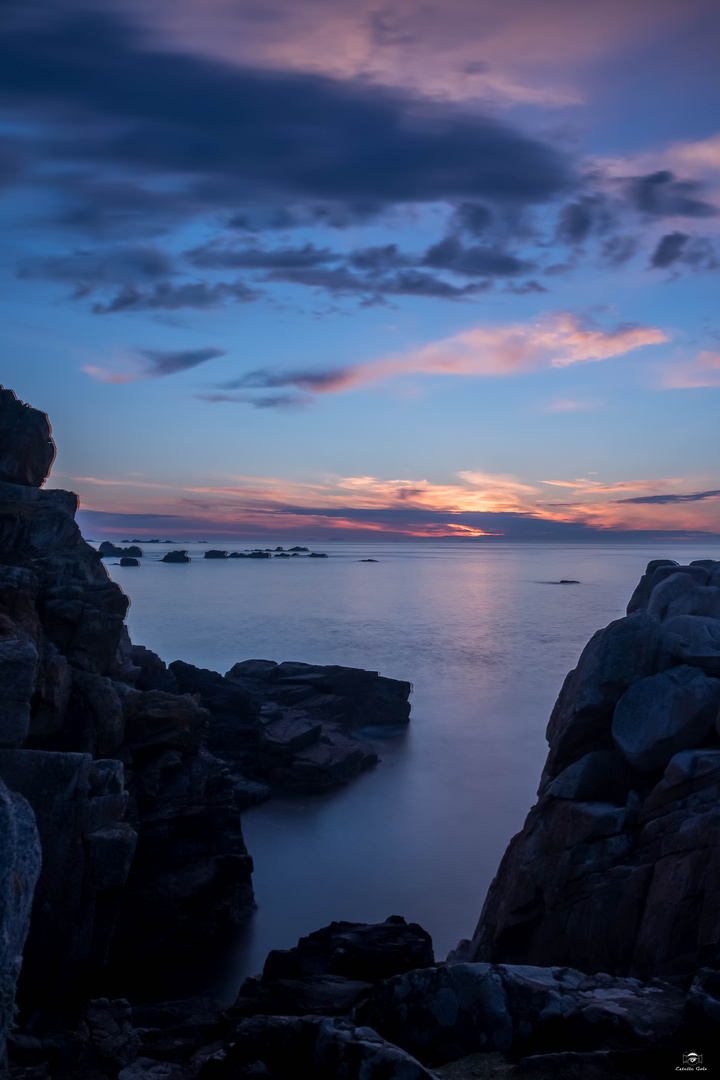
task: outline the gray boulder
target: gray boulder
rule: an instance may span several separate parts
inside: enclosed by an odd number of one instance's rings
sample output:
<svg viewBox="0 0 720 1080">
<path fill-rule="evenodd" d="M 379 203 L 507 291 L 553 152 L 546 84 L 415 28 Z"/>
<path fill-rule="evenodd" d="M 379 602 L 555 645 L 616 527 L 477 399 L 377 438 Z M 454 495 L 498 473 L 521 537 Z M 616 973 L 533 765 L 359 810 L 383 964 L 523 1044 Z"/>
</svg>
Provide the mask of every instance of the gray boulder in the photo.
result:
<svg viewBox="0 0 720 1080">
<path fill-rule="evenodd" d="M 583 651 L 576 669 L 567 676 L 550 718 L 546 734 L 551 747 L 545 770 L 552 777 L 592 750 L 612 748 L 610 729 L 614 707 L 628 687 L 634 682 L 655 672 L 661 626 L 657 619 L 643 611 L 623 619 L 618 620 L 596 633 Z"/>
<path fill-rule="evenodd" d="M 700 615 L 678 615 L 663 622 L 659 656 L 659 667 L 667 667 L 678 664 L 687 664 L 698 668 L 710 675 L 720 677 L 720 620 Z"/>
<path fill-rule="evenodd" d="M 628 689 L 616 707 L 612 725 L 613 741 L 630 764 L 639 769 L 646 771 L 664 767 L 675 753 L 700 745 L 713 728 L 720 703 L 720 680 L 707 677 L 700 671 L 687 665 L 683 665 L 641 680 Z"/>
</svg>

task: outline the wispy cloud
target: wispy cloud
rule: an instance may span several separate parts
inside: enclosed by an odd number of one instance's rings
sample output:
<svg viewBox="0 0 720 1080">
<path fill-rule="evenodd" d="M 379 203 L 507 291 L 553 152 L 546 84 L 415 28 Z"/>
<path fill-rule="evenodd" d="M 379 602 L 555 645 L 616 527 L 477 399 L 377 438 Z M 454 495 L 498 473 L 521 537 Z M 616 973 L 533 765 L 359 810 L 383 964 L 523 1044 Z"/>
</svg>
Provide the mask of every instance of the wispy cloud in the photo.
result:
<svg viewBox="0 0 720 1080">
<path fill-rule="evenodd" d="M 259 369 L 215 387 L 227 395 L 227 391 L 292 387 L 305 393 L 330 394 L 409 375 L 484 377 L 512 375 L 541 369 L 609 359 L 648 345 L 659 344 L 668 340 L 667 334 L 659 329 L 639 324 L 624 324 L 608 329 L 591 326 L 571 313 L 560 313 L 548 316 L 533 324 L 482 325 L 419 348 L 366 363 L 325 371 L 302 371 L 280 372 L 270 369 Z M 225 396 L 214 396 L 218 400 L 236 400 Z M 204 395 L 205 400 L 213 400 L 213 395 Z M 245 402 L 242 394 L 237 400 Z"/>
<path fill-rule="evenodd" d="M 712 351 L 706 350 L 700 352 L 695 358 L 664 366 L 661 370 L 661 385 L 667 389 L 686 389 L 712 387 L 720 387 L 720 351 Z"/>
<path fill-rule="evenodd" d="M 143 349 L 136 350 L 129 360 L 135 365 L 134 370 L 118 371 L 112 369 L 90 365 L 84 366 L 82 370 L 98 381 L 113 383 L 125 383 L 159 378 L 194 368 L 210 360 L 226 355 L 226 350 L 212 347 L 198 349 L 174 351 Z"/>
<path fill-rule="evenodd" d="M 637 497 L 619 500 L 618 503 L 643 504 L 662 504 L 696 502 L 704 501 L 710 499 L 720 498 L 720 490 L 709 490 L 711 491 L 698 492 L 685 494 L 671 493 Z"/>
</svg>

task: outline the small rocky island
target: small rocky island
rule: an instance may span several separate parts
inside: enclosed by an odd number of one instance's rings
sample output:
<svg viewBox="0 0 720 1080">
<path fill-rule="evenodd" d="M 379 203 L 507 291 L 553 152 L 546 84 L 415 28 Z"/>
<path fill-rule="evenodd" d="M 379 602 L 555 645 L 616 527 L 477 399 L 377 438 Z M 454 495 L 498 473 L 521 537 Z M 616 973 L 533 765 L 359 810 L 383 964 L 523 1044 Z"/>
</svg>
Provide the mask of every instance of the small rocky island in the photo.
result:
<svg viewBox="0 0 720 1080">
<path fill-rule="evenodd" d="M 356 669 L 246 659 L 223 674 L 160 657 L 130 641 L 124 621 L 129 602 L 75 525 L 76 495 L 42 488 L 55 454 L 47 418 L 0 387 L 0 1070 L 21 1080 L 413 1080 L 529 1077 L 545 1080 L 592 1080 L 606 1075 L 653 1080 L 697 1067 L 717 1076 L 720 1014 L 720 563 L 651 561 L 624 617 L 594 635 L 563 687 L 548 728 L 549 753 L 535 808 L 508 848 L 474 933 L 445 961 L 436 960 L 428 933 L 396 914 L 377 924 L 336 922 L 267 957 L 263 972 L 246 980 L 231 1006 L 202 998 L 158 1002 L 142 992 L 143 975 L 226 940 L 253 909 L 252 860 L 243 842 L 240 811 L 277 790 L 316 790 L 346 782 L 377 760 L 363 728 L 408 723 L 410 684 Z"/>
</svg>

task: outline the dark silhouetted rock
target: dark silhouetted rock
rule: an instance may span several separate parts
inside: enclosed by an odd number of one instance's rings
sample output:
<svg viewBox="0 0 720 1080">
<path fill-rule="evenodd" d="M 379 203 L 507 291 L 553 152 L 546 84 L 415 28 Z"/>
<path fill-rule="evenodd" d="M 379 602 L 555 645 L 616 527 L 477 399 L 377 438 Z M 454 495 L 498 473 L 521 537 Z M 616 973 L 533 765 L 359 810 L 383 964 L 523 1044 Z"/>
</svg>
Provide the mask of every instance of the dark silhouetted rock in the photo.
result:
<svg viewBox="0 0 720 1080">
<path fill-rule="evenodd" d="M 22 963 L 23 950 L 29 929 L 34 892 L 41 868 L 41 854 L 40 841 L 33 812 L 28 802 L 20 795 L 10 792 L 0 779 L 0 1070 L 5 1066 L 6 1041 L 14 1022 L 14 1007 L 16 987 Z"/>
<path fill-rule="evenodd" d="M 48 476 L 55 456 L 55 446 L 51 436 L 51 428 L 46 414 L 25 404 L 17 398 L 13 391 L 0 386 L 0 481 L 39 488 Z"/>
<path fill-rule="evenodd" d="M 315 719 L 347 731 L 367 726 L 404 724 L 408 722 L 410 710 L 408 699 L 411 689 L 410 683 L 382 677 L 377 672 L 338 666 L 318 666 L 294 662 L 277 663 L 263 660 L 249 660 L 235 664 L 225 676 L 260 704 L 271 701 L 282 707 L 301 709 Z"/>
<path fill-rule="evenodd" d="M 306 547 L 300 546 L 289 547 L 288 551 L 292 553 L 308 552 L 310 550 Z"/>
<path fill-rule="evenodd" d="M 126 547 L 120 547 L 109 541 L 104 541 L 99 546 L 98 551 L 102 557 L 120 557 L 125 556 L 137 559 L 143 557 L 143 552 L 140 547 L 133 545 Z"/>
<path fill-rule="evenodd" d="M 137 567 L 141 564 L 137 558 L 124 557 L 120 559 L 120 566 L 127 567 Z"/>
<path fill-rule="evenodd" d="M 309 556 L 311 558 L 328 558 L 328 555 L 325 553 L 321 553 L 311 552 Z"/>
<path fill-rule="evenodd" d="M 272 557 L 270 552 L 256 550 L 248 553 L 246 558 L 261 559 L 268 559 Z"/>
<path fill-rule="evenodd" d="M 459 945 L 455 959 L 545 965 L 568 965 L 582 970 L 640 977 L 688 977 L 720 951 L 720 912 L 717 901 L 720 866 L 717 819 L 720 796 L 720 733 L 717 722 L 720 690 L 720 620 L 706 614 L 672 614 L 673 605 L 714 603 L 714 586 L 705 584 L 713 567 L 653 561 L 630 603 L 635 612 L 595 634 L 565 682 L 548 726 L 549 752 L 536 803 L 521 830 L 511 841 L 489 891 L 473 940 Z"/>
<path fill-rule="evenodd" d="M 204 553 L 204 559 L 226 559 L 228 556 L 228 552 L 223 550 L 214 549 L 210 549 Z"/>
<path fill-rule="evenodd" d="M 246 558 L 249 556 L 243 552 L 230 552 L 228 558 Z"/>
<path fill-rule="evenodd" d="M 387 1039 L 424 1062 L 444 1063 L 475 1052 L 496 1050 L 518 1054 L 560 1051 L 591 1051 L 609 1046 L 630 1049 L 640 1046 L 654 1046 L 680 1027 L 685 1001 L 685 993 L 670 986 L 645 986 L 632 979 L 615 979 L 603 974 L 589 976 L 572 969 L 479 963 L 462 963 L 414 970 L 377 984 L 357 1011 L 357 1022 L 370 1025 Z"/>
<path fill-rule="evenodd" d="M 189 563 L 191 560 L 187 553 L 187 549 L 183 550 L 178 550 L 166 553 L 160 561 L 164 563 Z"/>
</svg>

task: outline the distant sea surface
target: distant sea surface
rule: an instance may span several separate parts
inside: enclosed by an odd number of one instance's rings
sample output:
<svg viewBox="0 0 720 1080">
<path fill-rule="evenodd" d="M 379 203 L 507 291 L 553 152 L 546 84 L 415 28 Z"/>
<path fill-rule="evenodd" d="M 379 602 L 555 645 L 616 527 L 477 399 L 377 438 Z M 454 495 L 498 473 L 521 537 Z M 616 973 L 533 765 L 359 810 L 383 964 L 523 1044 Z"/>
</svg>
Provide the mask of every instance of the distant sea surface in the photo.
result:
<svg viewBox="0 0 720 1080">
<path fill-rule="evenodd" d="M 577 545 L 423 541 L 403 543 L 310 542 L 292 541 L 329 554 L 329 559 L 203 560 L 203 552 L 217 544 L 177 543 L 193 556 L 186 566 L 159 563 L 170 545 L 145 544 L 141 568 L 121 568 L 115 559 L 105 560 L 110 574 L 131 598 L 129 629 L 134 642 L 151 648 L 168 662 L 177 658 L 224 673 L 237 661 L 252 658 L 359 666 L 413 683 L 411 722 L 405 735 L 374 740 L 382 763 L 345 788 L 325 795 L 274 799 L 243 816 L 244 836 L 254 860 L 257 913 L 215 971 L 208 991 L 230 999 L 246 975 L 259 971 L 270 948 L 290 948 L 300 937 L 334 920 L 379 921 L 398 913 L 430 930 L 438 959 L 474 930 L 487 889 L 507 844 L 532 805 L 546 751 L 545 726 L 564 677 L 594 631 L 620 616 L 649 558 L 720 558 L 720 544 Z M 580 584 L 550 584 L 576 578 Z"/>
</svg>

